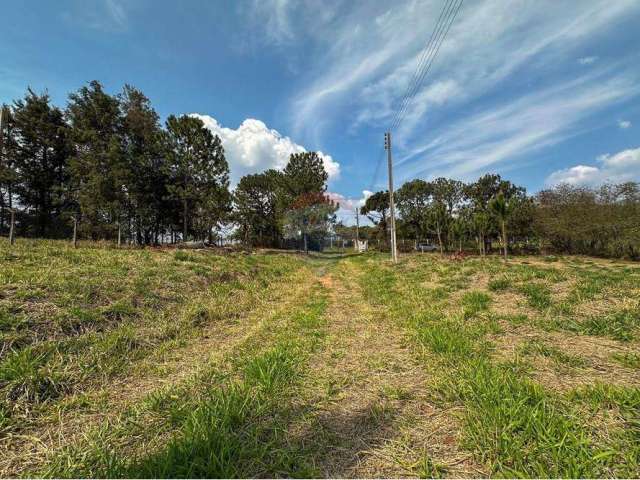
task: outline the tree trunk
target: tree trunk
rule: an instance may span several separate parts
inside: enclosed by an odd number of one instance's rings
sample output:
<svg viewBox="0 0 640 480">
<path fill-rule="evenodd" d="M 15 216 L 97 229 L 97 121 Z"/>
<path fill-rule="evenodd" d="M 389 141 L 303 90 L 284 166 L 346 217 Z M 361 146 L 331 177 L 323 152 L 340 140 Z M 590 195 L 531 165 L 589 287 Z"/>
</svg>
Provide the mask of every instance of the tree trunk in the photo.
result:
<svg viewBox="0 0 640 480">
<path fill-rule="evenodd" d="M 188 208 L 186 199 L 184 199 L 183 202 L 183 236 L 182 241 L 185 242 L 187 241 L 187 220 Z"/>
<path fill-rule="evenodd" d="M 118 222 L 117 225 L 118 230 L 117 247 L 120 248 L 121 246 L 121 241 L 122 237 L 121 233 L 122 231 L 120 222 Z"/>
<path fill-rule="evenodd" d="M 502 233 L 503 241 L 504 257 L 505 262 L 507 259 L 507 244 L 506 227 L 506 223 L 503 219 L 502 224 Z"/>
<path fill-rule="evenodd" d="M 77 248 L 77 223 L 78 225 L 77 217 L 73 217 L 73 236 L 72 240 L 73 248 Z"/>
<path fill-rule="evenodd" d="M 437 229 L 437 233 L 439 245 L 440 254 L 443 255 L 443 248 L 441 236 L 441 232 L 439 228 Z"/>
<path fill-rule="evenodd" d="M 308 254 L 307 239 L 307 234 L 305 233 L 303 234 L 304 250 L 305 254 Z"/>
<path fill-rule="evenodd" d="M 10 211 L 10 226 L 9 237 L 10 245 L 14 245 L 15 241 L 15 209 L 11 208 Z"/>
</svg>

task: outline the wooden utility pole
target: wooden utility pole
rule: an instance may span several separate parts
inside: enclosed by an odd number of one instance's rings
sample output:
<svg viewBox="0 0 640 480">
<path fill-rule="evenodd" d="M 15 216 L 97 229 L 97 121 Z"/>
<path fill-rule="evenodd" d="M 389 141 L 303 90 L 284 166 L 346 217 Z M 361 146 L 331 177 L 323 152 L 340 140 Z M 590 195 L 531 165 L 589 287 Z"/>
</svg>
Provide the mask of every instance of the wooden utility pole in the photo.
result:
<svg viewBox="0 0 640 480">
<path fill-rule="evenodd" d="M 388 168 L 389 200 L 390 209 L 391 249 L 392 262 L 397 263 L 398 259 L 397 252 L 395 218 L 395 209 L 394 200 L 392 163 L 391 140 L 391 133 L 389 131 L 385 135 L 385 148 L 387 151 Z"/>
<path fill-rule="evenodd" d="M 356 242 L 359 242 L 359 209 L 356 207 L 355 211 L 356 215 Z"/>
<path fill-rule="evenodd" d="M 3 132 L 5 124 L 5 111 L 6 109 L 4 105 L 0 105 L 0 157 L 2 156 L 4 143 L 4 136 Z"/>
</svg>

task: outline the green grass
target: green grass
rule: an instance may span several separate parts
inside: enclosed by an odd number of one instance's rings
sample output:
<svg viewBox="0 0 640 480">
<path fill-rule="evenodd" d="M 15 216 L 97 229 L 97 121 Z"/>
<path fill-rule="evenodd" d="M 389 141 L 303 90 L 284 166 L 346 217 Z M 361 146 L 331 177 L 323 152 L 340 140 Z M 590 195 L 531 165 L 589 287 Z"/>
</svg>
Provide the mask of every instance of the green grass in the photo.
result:
<svg viewBox="0 0 640 480">
<path fill-rule="evenodd" d="M 611 357 L 614 361 L 625 367 L 635 369 L 640 369 L 640 353 L 614 353 Z"/>
<path fill-rule="evenodd" d="M 551 293 L 549 288 L 545 285 L 540 283 L 526 283 L 519 286 L 519 290 L 526 298 L 530 306 L 538 310 L 544 310 L 550 307 L 552 303 Z"/>
<path fill-rule="evenodd" d="M 572 477 L 633 476 L 638 474 L 638 449 L 632 441 L 635 422 L 619 430 L 599 434 L 589 415 L 584 414 L 579 396 L 595 398 L 627 411 L 635 405 L 635 390 L 621 389 L 603 392 L 601 387 L 565 397 L 534 381 L 530 374 L 538 357 L 550 358 L 564 373 L 566 368 L 583 368 L 589 364 L 588 358 L 562 350 L 540 340 L 526 341 L 512 360 L 497 361 L 492 357 L 494 350 L 486 335 L 500 333 L 495 322 L 505 321 L 514 328 L 548 323 L 554 304 L 551 288 L 540 280 L 559 282 L 572 278 L 559 270 L 531 268 L 525 265 L 510 269 L 509 276 L 502 272 L 503 266 L 493 262 L 483 266 L 473 263 L 471 268 L 489 271 L 494 275 L 487 288 L 499 296 L 501 291 L 514 288 L 525 296 L 529 305 L 539 312 L 540 317 L 532 319 L 526 314 L 504 316 L 481 314 L 491 306 L 491 296 L 485 292 L 470 290 L 463 293 L 460 301 L 449 306 L 446 299 L 433 299 L 420 283 L 403 274 L 404 264 L 394 270 L 377 267 L 360 280 L 373 303 L 385 305 L 393 319 L 413 331 L 412 336 L 424 352 L 426 365 L 436 364 L 433 391 L 435 400 L 447 407 L 456 406 L 463 413 L 462 443 L 488 471 L 489 475 L 516 477 Z M 582 318 L 584 334 L 611 337 L 614 331 L 635 328 L 632 320 L 625 316 L 599 329 L 589 326 L 589 320 Z M 465 267 L 450 265 L 443 267 L 431 265 L 419 260 L 424 277 L 430 268 L 442 275 L 444 271 L 455 279 Z M 427 457 L 426 475 L 437 476 L 432 458 Z M 377 290 L 378 278 L 383 278 L 384 288 Z M 458 313 L 460 305 L 464 311 L 462 316 Z M 624 334 L 615 337 L 625 341 Z M 573 306 L 579 302 L 572 298 Z"/>
<path fill-rule="evenodd" d="M 1 429 L 18 433 L 33 422 L 55 414 L 68 397 L 108 385 L 115 377 L 125 377 L 151 369 L 162 363 L 168 352 L 200 337 L 206 329 L 234 323 L 261 301 L 278 282 L 299 270 L 302 264 L 298 258 L 270 256 L 256 258 L 244 255 L 217 255 L 210 252 L 183 252 L 136 250 L 120 250 L 105 248 L 71 248 L 67 242 L 21 240 L 10 250 L 6 242 L 0 242 L 0 254 L 10 259 L 0 273 L 0 361 L 0 408 L 2 412 Z"/>
<path fill-rule="evenodd" d="M 317 290 L 311 300 L 279 320 L 287 326 L 286 330 L 265 330 L 263 341 L 269 339 L 274 345 L 256 354 L 262 343 L 255 339 L 231 355 L 226 367 L 211 367 L 185 384 L 152 394 L 144 401 L 142 409 L 131 412 L 108 430 L 96 429 L 86 443 L 75 446 L 55 457 L 40 476 L 72 477 L 187 478 L 234 478 L 286 472 L 293 476 L 314 476 L 314 470 L 307 461 L 283 444 L 280 433 L 283 426 L 279 420 L 290 409 L 288 405 L 304 375 L 305 365 L 311 354 L 323 346 L 326 300 L 321 290 Z M 123 437 L 148 436 L 149 432 L 140 421 L 146 416 L 155 417 L 156 429 L 169 437 L 158 448 L 141 456 L 132 456 L 114 446 Z"/>
<path fill-rule="evenodd" d="M 579 356 L 565 353 L 557 347 L 550 345 L 539 339 L 527 340 L 521 347 L 520 350 L 523 355 L 538 355 L 552 359 L 559 367 L 572 367 L 577 368 L 586 366 L 587 363 L 584 358 Z"/>
<path fill-rule="evenodd" d="M 375 252 L 357 256 L 217 254 L 211 251 L 119 250 L 91 245 L 73 250 L 66 242 L 19 241 L 15 248 L 0 242 L 0 444 L 8 453 L 2 476 L 83 477 L 318 477 L 326 474 L 319 466 L 336 451 L 350 453 L 364 463 L 380 466 L 381 475 L 434 477 L 476 475 L 496 477 L 635 477 L 640 476 L 640 382 L 634 376 L 639 364 L 640 267 L 627 263 L 607 264 L 568 257 L 450 260 L 434 255 L 402 256 L 398 266 Z M 379 335 L 376 324 L 397 330 L 388 352 L 366 344 L 367 335 Z M 348 322 L 355 338 L 338 336 L 340 322 Z M 357 476 L 361 470 L 351 463 L 336 476 Z M 523 300 L 505 306 L 504 293 L 522 295 Z M 590 343 L 598 345 L 598 355 L 580 347 Z M 461 474 L 459 458 L 473 465 Z M 353 446 L 340 437 L 335 433 L 353 435 Z M 22 461 L 19 451 L 33 452 Z M 365 352 L 348 351 L 355 344 Z"/>
</svg>

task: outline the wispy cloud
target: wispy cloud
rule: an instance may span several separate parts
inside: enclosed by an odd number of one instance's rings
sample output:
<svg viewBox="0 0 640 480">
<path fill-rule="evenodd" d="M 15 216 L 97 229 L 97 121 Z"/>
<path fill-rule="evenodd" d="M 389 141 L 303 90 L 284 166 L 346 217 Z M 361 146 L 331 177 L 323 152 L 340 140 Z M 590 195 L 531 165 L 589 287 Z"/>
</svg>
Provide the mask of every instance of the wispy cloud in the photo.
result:
<svg viewBox="0 0 640 480">
<path fill-rule="evenodd" d="M 125 30 L 129 25 L 129 19 L 126 7 L 128 4 L 120 0 L 100 0 L 91 4 L 84 2 L 78 3 L 69 10 L 65 11 L 62 15 L 65 20 L 76 25 L 91 29 L 107 31 L 118 31 Z"/>
<path fill-rule="evenodd" d="M 619 120 L 618 123 L 619 128 L 622 129 L 627 129 L 631 127 L 632 126 L 632 122 L 627 120 Z"/>
<path fill-rule="evenodd" d="M 490 92 L 521 69 L 536 64 L 541 66 L 559 64 L 572 58 L 577 47 L 633 10 L 640 11 L 640 5 L 632 0 L 623 0 L 612 3 L 606 0 L 592 0 L 578 3 L 550 2 L 542 8 L 538 1 L 523 1 L 515 9 L 511 3 L 497 0 L 484 1 L 465 4 L 451 30 L 430 73 L 430 77 L 409 107 L 399 138 L 408 138 L 414 130 L 428 115 L 463 105 Z M 386 126 L 395 113 L 414 71 L 420 54 L 435 24 L 442 2 L 425 0 L 395 4 L 387 10 L 380 8 L 379 4 L 366 3 L 326 27 L 326 54 L 318 59 L 317 68 L 310 71 L 311 82 L 295 96 L 291 104 L 292 123 L 295 131 L 313 139 L 319 139 L 324 126 L 348 118 L 352 130 L 365 124 Z"/>
<path fill-rule="evenodd" d="M 444 174 L 449 176 L 468 177 L 490 169 L 516 167 L 526 154 L 555 144 L 592 128 L 593 115 L 638 94 L 638 70 L 630 73 L 623 62 L 615 66 L 593 55 L 580 57 L 605 35 L 633 17 L 640 18 L 640 3 L 634 0 L 586 0 L 582 2 L 541 2 L 537 0 L 523 0 L 516 5 L 500 0 L 465 2 L 426 80 L 410 104 L 403 122 L 394 136 L 399 162 L 398 181 L 417 176 Z M 402 3 L 364 2 L 305 31 L 294 31 L 288 41 L 314 41 L 321 53 L 308 65 L 305 85 L 291 97 L 289 108 L 291 125 L 296 138 L 321 146 L 325 131 L 340 128 L 354 136 L 369 128 L 386 129 L 397 111 L 423 48 L 433 29 L 443 4 L 442 0 L 416 0 Z M 273 25 L 291 25 L 291 17 L 285 22 L 274 9 Z"/>
<path fill-rule="evenodd" d="M 434 176 L 445 172 L 449 176 L 468 178 L 503 165 L 508 159 L 512 164 L 521 160 L 521 156 L 549 146 L 582 132 L 585 127 L 581 123 L 588 117 L 609 106 L 640 94 L 640 87 L 635 76 L 628 74 L 609 78 L 610 68 L 557 85 L 501 104 L 493 104 L 479 113 L 449 124 L 437 130 L 429 141 L 415 146 L 398 162 L 400 176 L 406 178 L 431 172 Z"/>
<path fill-rule="evenodd" d="M 598 56 L 586 56 L 588 57 L 583 57 L 578 59 L 578 63 L 581 65 L 589 65 L 593 64 L 598 60 Z"/>
</svg>

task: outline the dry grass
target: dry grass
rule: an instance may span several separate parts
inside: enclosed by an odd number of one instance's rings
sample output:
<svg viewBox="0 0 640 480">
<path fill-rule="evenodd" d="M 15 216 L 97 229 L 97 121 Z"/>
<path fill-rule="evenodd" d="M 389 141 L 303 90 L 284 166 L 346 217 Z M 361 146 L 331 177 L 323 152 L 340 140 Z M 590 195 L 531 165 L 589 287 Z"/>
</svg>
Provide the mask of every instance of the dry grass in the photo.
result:
<svg viewBox="0 0 640 480">
<path fill-rule="evenodd" d="M 378 254 L 350 257 L 281 255 L 275 251 L 253 255 L 204 252 L 85 250 L 55 252 L 55 245 L 31 243 L 14 252 L 0 252 L 11 264 L 10 275 L 0 279 L 0 318 L 3 322 L 2 366 L 14 352 L 53 351 L 44 364 L 28 369 L 25 385 L 48 385 L 48 379 L 71 379 L 70 387 L 46 398 L 13 398 L 12 384 L 0 383 L 6 422 L 0 430 L 0 476 L 44 474 L 58 476 L 175 476 L 188 471 L 190 476 L 335 477 L 638 476 L 640 472 L 636 432 L 640 382 L 637 353 L 640 349 L 639 300 L 640 267 L 635 264 L 583 258 L 517 258 L 505 263 L 495 258 L 454 261 L 434 255 L 403 256 L 396 267 Z M 96 351 L 119 368 L 79 375 L 84 357 L 69 345 Z M 229 461 L 193 470 L 196 455 L 215 453 L 219 447 Z M 43 265 L 60 265 L 84 282 L 70 282 Z M 106 342 L 115 334 L 125 344 Z"/>
</svg>

